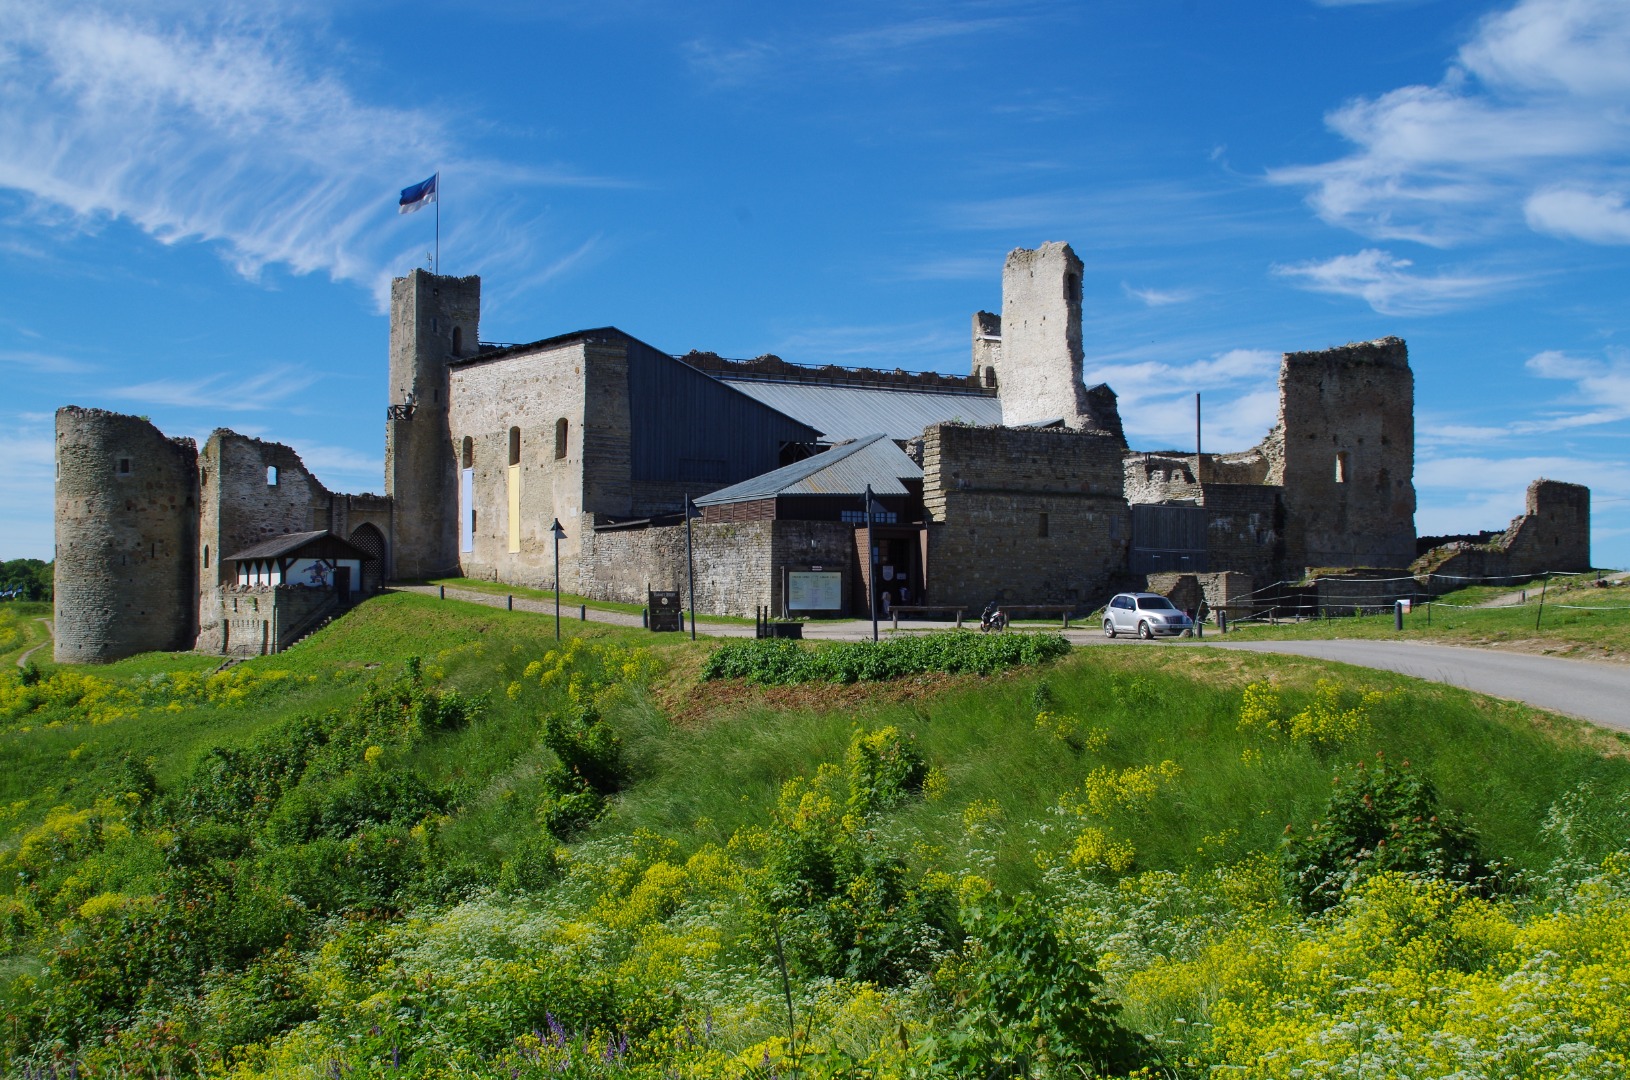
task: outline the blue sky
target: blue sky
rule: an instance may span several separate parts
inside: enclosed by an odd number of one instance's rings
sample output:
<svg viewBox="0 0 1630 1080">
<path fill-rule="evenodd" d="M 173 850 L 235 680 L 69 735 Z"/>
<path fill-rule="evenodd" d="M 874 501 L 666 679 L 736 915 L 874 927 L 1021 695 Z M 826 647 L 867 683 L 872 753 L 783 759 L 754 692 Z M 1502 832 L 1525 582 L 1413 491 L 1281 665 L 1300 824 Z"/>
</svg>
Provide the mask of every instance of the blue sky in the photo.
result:
<svg viewBox="0 0 1630 1080">
<path fill-rule="evenodd" d="M 149 415 L 166 433 L 204 438 L 217 425 L 292 444 L 331 489 L 381 490 L 388 279 L 426 261 L 435 215 L 396 215 L 396 191 L 441 170 L 441 269 L 484 276 L 483 339 L 516 342 L 611 323 L 666 350 L 965 372 L 971 311 L 999 308 L 1001 259 L 1011 248 L 1067 239 L 1083 259 L 1087 377 L 1115 387 L 1134 449 L 1190 445 L 1192 393 L 1205 393 L 1208 450 L 1247 449 L 1273 422 L 1278 353 L 1394 334 L 1408 340 L 1416 381 L 1418 529 L 1430 533 L 1504 527 L 1538 475 L 1592 486 L 1597 564 L 1630 566 L 1630 5 L 1621 0 L 1224 2 L 1193 0 L 672 5 L 641 0 L 464 3 L 0 0 L 0 519 L 0 557 L 51 555 L 52 411 L 68 403 Z"/>
</svg>

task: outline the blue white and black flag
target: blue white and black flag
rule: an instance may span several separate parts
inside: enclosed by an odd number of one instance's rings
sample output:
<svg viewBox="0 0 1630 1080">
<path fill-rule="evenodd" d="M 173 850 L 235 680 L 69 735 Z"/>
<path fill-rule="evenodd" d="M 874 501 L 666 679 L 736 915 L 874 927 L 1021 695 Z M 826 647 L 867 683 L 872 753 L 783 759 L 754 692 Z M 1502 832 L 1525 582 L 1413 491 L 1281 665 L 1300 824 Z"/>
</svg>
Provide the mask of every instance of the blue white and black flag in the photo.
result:
<svg viewBox="0 0 1630 1080">
<path fill-rule="evenodd" d="M 399 213 L 404 214 L 413 212 L 431 203 L 436 203 L 439 172 L 428 179 L 418 184 L 413 185 L 401 191 L 399 202 Z"/>
</svg>

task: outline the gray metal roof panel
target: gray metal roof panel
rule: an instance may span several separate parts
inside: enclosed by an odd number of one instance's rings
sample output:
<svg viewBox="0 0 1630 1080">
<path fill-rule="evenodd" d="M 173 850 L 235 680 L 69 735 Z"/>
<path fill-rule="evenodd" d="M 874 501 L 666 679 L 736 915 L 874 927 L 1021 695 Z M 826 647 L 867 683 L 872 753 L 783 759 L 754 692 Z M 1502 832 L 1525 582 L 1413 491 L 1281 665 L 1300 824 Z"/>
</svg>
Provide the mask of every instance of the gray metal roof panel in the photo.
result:
<svg viewBox="0 0 1630 1080">
<path fill-rule="evenodd" d="M 356 557 L 370 560 L 376 558 L 343 538 L 325 529 L 286 534 L 265 540 L 226 557 L 227 561 L 236 561 L 277 558 L 322 541 L 326 541 L 323 546 L 332 549 L 336 548 L 356 553 Z"/>
<path fill-rule="evenodd" d="M 913 439 L 931 424 L 954 420 L 982 427 L 1002 423 L 1000 398 L 983 395 L 942 391 L 901 390 L 889 388 L 867 388 L 717 377 L 721 381 L 779 411 L 821 431 L 829 440 L 855 439 L 878 431 L 893 439 Z"/>
<path fill-rule="evenodd" d="M 695 499 L 698 506 L 758 500 L 784 495 L 861 494 L 869 483 L 875 495 L 901 495 L 909 493 L 901 479 L 921 476 L 921 468 L 883 433 L 876 433 Z"/>
</svg>

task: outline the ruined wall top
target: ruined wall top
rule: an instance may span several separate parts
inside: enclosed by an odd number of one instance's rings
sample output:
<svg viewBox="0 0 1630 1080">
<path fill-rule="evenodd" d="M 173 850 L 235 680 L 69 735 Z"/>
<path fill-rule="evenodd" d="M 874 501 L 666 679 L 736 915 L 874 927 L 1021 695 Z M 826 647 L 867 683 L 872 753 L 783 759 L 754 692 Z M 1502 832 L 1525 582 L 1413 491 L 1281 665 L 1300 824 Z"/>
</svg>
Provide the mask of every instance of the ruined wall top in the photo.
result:
<svg viewBox="0 0 1630 1080">
<path fill-rule="evenodd" d="M 795 364 L 773 354 L 766 354 L 753 359 L 727 359 L 713 352 L 693 350 L 676 358 L 696 370 L 727 379 L 743 379 L 913 390 L 941 390 L 994 396 L 994 389 L 987 390 L 976 376 L 958 376 L 929 372 L 911 372 L 900 369 L 849 368 L 836 365 L 819 366 Z"/>
<path fill-rule="evenodd" d="M 1407 346 L 1403 340 L 1394 336 L 1389 336 L 1371 341 L 1350 343 L 1320 350 L 1287 352 L 1283 354 L 1283 362 L 1288 365 L 1295 365 L 1315 363 L 1334 364 L 1368 364 L 1407 370 L 1409 366 Z"/>
</svg>

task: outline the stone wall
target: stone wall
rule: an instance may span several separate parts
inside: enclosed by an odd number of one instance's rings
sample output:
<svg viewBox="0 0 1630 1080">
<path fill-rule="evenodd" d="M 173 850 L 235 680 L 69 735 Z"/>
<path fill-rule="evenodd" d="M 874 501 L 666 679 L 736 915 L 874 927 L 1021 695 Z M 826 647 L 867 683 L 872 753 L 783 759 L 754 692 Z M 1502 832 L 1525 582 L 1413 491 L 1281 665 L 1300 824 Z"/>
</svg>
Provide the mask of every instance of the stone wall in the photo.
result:
<svg viewBox="0 0 1630 1080">
<path fill-rule="evenodd" d="M 70 406 L 56 412 L 54 659 L 64 663 L 103 663 L 145 651 L 186 649 L 192 645 L 197 586 L 196 558 L 198 531 L 197 450 L 192 439 L 169 439 L 144 418 Z"/>
<path fill-rule="evenodd" d="M 233 656 L 251 656 L 281 652 L 314 630 L 326 614 L 338 609 L 336 593 L 328 590 L 295 586 L 230 586 L 214 593 L 217 610 L 213 621 L 219 626 L 220 646 L 216 651 Z"/>
<path fill-rule="evenodd" d="M 779 612 L 782 604 L 782 567 L 815 564 L 845 573 L 845 596 L 853 574 L 854 528 L 837 522 L 763 521 L 722 524 L 692 523 L 697 611 L 706 614 L 748 616 L 764 604 Z M 585 595 L 618 602 L 645 604 L 647 588 L 659 590 L 678 589 L 688 607 L 685 527 L 678 526 L 593 530 L 585 537 L 580 578 Z"/>
<path fill-rule="evenodd" d="M 231 556 L 258 543 L 291 533 L 331 529 L 335 497 L 306 469 L 298 454 L 291 448 L 217 428 L 207 441 L 197 464 L 200 493 L 198 630 L 196 648 L 210 653 L 223 651 L 220 590 L 235 581 Z M 275 470 L 275 483 L 268 470 Z"/>
<path fill-rule="evenodd" d="M 1281 489 L 1274 486 L 1212 483 L 1202 485 L 1201 502 L 1207 513 L 1207 544 L 1208 566 L 1214 570 L 1236 571 L 1255 583 L 1254 587 L 1263 587 L 1273 581 L 1284 561 L 1284 527 L 1285 511 L 1280 497 Z"/>
<path fill-rule="evenodd" d="M 448 456 L 449 362 L 477 353 L 480 309 L 480 278 L 437 276 L 419 268 L 392 282 L 388 405 L 402 408 L 412 398 L 412 412 L 386 419 L 385 487 L 398 509 L 391 576 L 416 579 L 450 571 L 458 565 L 456 516 L 447 509 L 457 505 L 457 479 L 454 460 Z"/>
<path fill-rule="evenodd" d="M 1587 486 L 1540 479 L 1528 485 L 1524 514 L 1514 518 L 1504 533 L 1487 543 L 1454 542 L 1429 551 L 1414 563 L 1412 571 L 1428 581 L 1433 591 L 1448 591 L 1466 584 L 1466 579 L 1491 578 L 1524 579 L 1549 572 L 1582 572 L 1590 569 L 1590 492 Z"/>
<path fill-rule="evenodd" d="M 1270 439 L 1282 445 L 1282 459 L 1267 479 L 1284 487 L 1286 567 L 1407 566 L 1415 553 L 1413 465 L 1413 382 L 1405 342 L 1394 337 L 1319 351 L 1285 353 L 1280 372 L 1280 427 Z"/>
<path fill-rule="evenodd" d="M 550 526 L 559 519 L 566 534 L 560 545 L 562 589 L 580 593 L 577 571 L 585 531 L 592 527 L 592 510 L 611 514 L 613 506 L 594 506 L 585 499 L 584 464 L 592 453 L 613 459 L 598 461 L 599 474 L 615 469 L 619 455 L 626 476 L 626 427 L 608 432 L 585 423 L 586 414 L 606 423 L 604 400 L 618 397 L 597 370 L 604 350 L 580 340 L 491 363 L 477 362 L 454 367 L 451 376 L 453 403 L 449 416 L 450 436 L 444 452 L 459 469 L 468 461 L 473 473 L 475 521 L 472 550 L 457 552 L 463 575 L 536 587 L 554 587 L 554 544 Z M 510 428 L 518 429 L 520 552 L 510 552 Z M 444 513 L 455 526 L 463 512 L 456 490 Z M 558 423 L 565 420 L 564 456 L 557 456 Z M 588 410 L 590 387 L 597 398 L 596 410 Z M 465 459 L 464 440 L 469 439 L 469 456 Z M 614 506 L 626 508 L 626 497 Z"/>
<path fill-rule="evenodd" d="M 980 428 L 943 424 L 927 428 L 924 437 L 924 500 L 928 540 L 928 603 L 979 607 L 994 598 L 1015 603 L 1075 603 L 1085 608 L 1096 607 L 1111 579 L 1126 572 L 1131 516 L 1122 495 L 1122 445 L 1113 437 L 1063 429 Z"/>
</svg>

